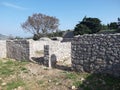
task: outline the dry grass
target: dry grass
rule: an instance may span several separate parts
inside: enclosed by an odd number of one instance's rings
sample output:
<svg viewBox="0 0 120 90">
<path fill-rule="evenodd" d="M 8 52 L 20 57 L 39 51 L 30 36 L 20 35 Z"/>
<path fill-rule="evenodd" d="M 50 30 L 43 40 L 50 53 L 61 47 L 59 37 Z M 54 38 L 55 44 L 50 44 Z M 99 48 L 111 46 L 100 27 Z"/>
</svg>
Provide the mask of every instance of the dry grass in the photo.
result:
<svg viewBox="0 0 120 90">
<path fill-rule="evenodd" d="M 71 90 L 72 86 L 76 86 L 75 87 L 74 89 L 79 90 L 120 90 L 120 80 L 111 77 L 99 75 L 93 75 L 85 73 L 82 74 L 73 72 L 63 68 L 62 69 L 58 68 L 54 69 L 48 69 L 47 67 L 37 64 L 36 64 L 29 62 L 20 62 L 13 60 L 5 59 L 1 59 L 0 62 L 0 90 Z"/>
</svg>

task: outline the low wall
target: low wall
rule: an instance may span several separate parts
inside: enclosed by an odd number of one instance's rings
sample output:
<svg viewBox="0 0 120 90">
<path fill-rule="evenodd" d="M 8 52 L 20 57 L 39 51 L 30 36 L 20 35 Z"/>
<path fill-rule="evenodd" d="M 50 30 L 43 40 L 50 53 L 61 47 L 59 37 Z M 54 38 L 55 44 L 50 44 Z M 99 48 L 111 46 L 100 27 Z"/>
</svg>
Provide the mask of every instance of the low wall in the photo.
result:
<svg viewBox="0 0 120 90">
<path fill-rule="evenodd" d="M 112 75 L 116 77 L 120 77 L 120 34 L 105 34 L 107 35 L 99 34 L 97 35 L 95 34 L 91 35 L 84 35 L 77 37 L 74 38 L 72 42 L 72 60 L 72 66 L 74 70 L 81 72 L 100 73 L 108 74 Z"/>
<path fill-rule="evenodd" d="M 51 43 L 50 41 L 48 45 L 45 45 L 44 50 L 44 58 L 45 62 L 48 62 L 49 60 L 53 61 L 53 59 L 59 62 L 60 61 L 65 62 L 63 61 L 68 61 L 66 62 L 70 64 L 71 62 L 71 42 L 66 42 L 52 41 Z"/>
<path fill-rule="evenodd" d="M 29 60 L 30 55 L 29 54 L 29 42 L 25 40 L 13 40 L 15 41 L 12 40 L 10 41 L 6 41 L 7 49 L 7 58 L 10 58 L 18 60 Z"/>
<path fill-rule="evenodd" d="M 6 52 L 7 54 L 6 45 L 6 41 L 4 40 L 0 40 L 0 58 L 6 58 Z"/>
</svg>

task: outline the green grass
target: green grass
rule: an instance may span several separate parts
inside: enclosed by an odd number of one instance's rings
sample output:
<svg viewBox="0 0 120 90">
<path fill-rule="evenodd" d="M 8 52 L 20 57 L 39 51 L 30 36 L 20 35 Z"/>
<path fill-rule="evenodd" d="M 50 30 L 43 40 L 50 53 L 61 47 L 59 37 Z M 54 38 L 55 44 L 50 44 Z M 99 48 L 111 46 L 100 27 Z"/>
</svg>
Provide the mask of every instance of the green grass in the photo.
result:
<svg viewBox="0 0 120 90">
<path fill-rule="evenodd" d="M 2 82 L 8 83 L 6 85 L 2 87 L 2 90 L 12 90 L 19 87 L 19 86 L 23 86 L 26 84 L 21 80 L 23 79 L 19 79 L 21 78 L 17 75 L 22 71 L 23 72 L 29 71 L 24 67 L 28 62 L 23 62 L 15 61 L 7 59 L 3 60 L 5 59 L 1 60 L 0 61 L 0 78 L 3 78 L 0 80 L 0 84 L 4 83 Z M 12 79 L 10 79 L 11 76 L 16 76 Z"/>
<path fill-rule="evenodd" d="M 80 81 L 76 81 L 72 84 L 77 87 L 82 87 L 82 82 Z"/>
<path fill-rule="evenodd" d="M 14 70 L 11 69 L 7 67 L 4 67 L 0 68 L 0 75 L 3 75 L 8 76 L 12 74 L 14 74 Z"/>
<path fill-rule="evenodd" d="M 74 85 L 77 89 L 78 90 L 120 90 L 120 78 L 114 78 L 109 76 L 98 74 L 79 73 L 74 72 L 62 71 L 59 72 L 55 75 L 53 73 L 53 77 L 50 73 L 50 75 L 45 74 L 50 71 L 48 68 L 42 68 L 40 69 L 44 71 L 38 76 L 42 75 L 45 77 L 40 78 L 36 75 L 31 74 L 31 73 L 27 67 L 27 66 L 24 65 L 28 64 L 29 66 L 28 62 L 24 62 L 8 60 L 0 60 L 0 84 L 2 88 L 2 90 L 15 90 L 13 89 L 20 87 L 18 86 L 24 87 L 22 88 L 28 87 L 28 90 L 32 89 L 30 87 L 30 86 L 33 87 L 37 84 L 40 89 L 43 88 L 42 90 L 46 90 L 46 88 L 51 87 L 51 86 L 57 88 L 61 88 L 59 87 L 65 85 L 65 87 L 70 87 Z M 6 83 L 6 85 L 2 86 L 2 83 Z M 51 82 L 48 82 L 48 80 L 51 80 Z M 84 80 L 81 79 L 83 78 Z M 68 90 L 70 89 L 65 89 Z M 26 88 L 25 90 L 27 90 Z M 23 76 L 20 76 L 21 75 Z M 29 76 L 31 77 L 28 77 Z"/>
<path fill-rule="evenodd" d="M 18 80 L 16 81 L 12 81 L 6 85 L 6 87 L 7 85 L 6 90 L 12 90 L 19 87 L 20 86 L 24 86 L 25 84 L 22 80 Z"/>
<path fill-rule="evenodd" d="M 5 62 L 0 61 L 0 77 L 1 75 L 4 76 L 8 76 L 12 74 L 14 74 L 14 72 L 13 67 L 12 69 L 13 63 L 10 61 L 8 61 L 4 63 Z"/>
<path fill-rule="evenodd" d="M 28 73 L 29 71 L 27 68 L 20 66 L 20 70 L 24 73 Z"/>
<path fill-rule="evenodd" d="M 71 80 L 77 79 L 77 77 L 76 73 L 67 72 L 66 75 L 67 80 L 68 79 L 73 79 Z"/>
<path fill-rule="evenodd" d="M 27 71 L 26 68 L 23 67 L 24 65 L 28 63 L 29 62 L 18 62 L 10 60 L 8 60 L 4 62 L 0 60 L 0 76 L 2 76 L 6 77 L 16 73 L 16 72 L 23 71 Z M 20 68 L 19 69 L 19 67 L 20 67 Z"/>
</svg>

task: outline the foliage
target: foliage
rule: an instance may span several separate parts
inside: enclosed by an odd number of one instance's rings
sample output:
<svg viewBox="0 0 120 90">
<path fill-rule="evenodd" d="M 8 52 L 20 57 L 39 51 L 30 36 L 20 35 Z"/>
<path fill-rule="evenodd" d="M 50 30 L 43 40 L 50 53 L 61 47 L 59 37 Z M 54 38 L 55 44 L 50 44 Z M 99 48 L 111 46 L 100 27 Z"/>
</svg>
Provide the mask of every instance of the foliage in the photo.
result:
<svg viewBox="0 0 120 90">
<path fill-rule="evenodd" d="M 109 25 L 109 29 L 117 29 L 118 27 L 117 22 L 111 22 Z"/>
<path fill-rule="evenodd" d="M 33 40 L 37 40 L 41 37 L 43 37 L 39 34 L 40 35 L 34 34 L 33 39 Z"/>
<path fill-rule="evenodd" d="M 62 37 L 65 31 L 58 31 L 51 33 L 48 34 L 46 35 L 50 38 L 51 37 Z"/>
<path fill-rule="evenodd" d="M 21 25 L 23 29 L 33 34 L 34 35 L 33 39 L 36 40 L 40 38 L 42 34 L 44 36 L 48 33 L 52 33 L 56 31 L 58 29 L 59 21 L 56 17 L 48 16 L 40 13 L 38 14 L 34 14 L 31 16 L 29 16 L 27 20 Z"/>
<path fill-rule="evenodd" d="M 90 18 L 84 17 L 82 21 L 78 24 L 76 26 L 74 30 L 74 34 L 76 35 L 81 34 L 81 35 L 84 34 L 91 34 L 96 33 L 100 31 L 102 27 L 101 22 L 98 18 L 94 18 L 88 17 Z"/>
<path fill-rule="evenodd" d="M 76 35 L 80 34 L 81 35 L 86 34 L 90 34 L 91 32 L 91 30 L 85 25 L 81 24 L 77 24 L 75 28 L 74 33 Z"/>
</svg>

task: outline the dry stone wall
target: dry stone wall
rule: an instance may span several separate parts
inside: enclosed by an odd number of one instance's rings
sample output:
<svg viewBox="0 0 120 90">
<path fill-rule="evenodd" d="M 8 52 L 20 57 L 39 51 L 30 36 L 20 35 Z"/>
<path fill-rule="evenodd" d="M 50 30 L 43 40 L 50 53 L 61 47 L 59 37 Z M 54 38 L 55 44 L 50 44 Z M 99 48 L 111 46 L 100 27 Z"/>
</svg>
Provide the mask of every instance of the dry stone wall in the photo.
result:
<svg viewBox="0 0 120 90">
<path fill-rule="evenodd" d="M 84 35 L 75 37 L 72 42 L 72 56 L 72 66 L 74 70 L 81 72 L 100 73 L 112 75 L 116 77 L 120 77 L 120 34 L 104 34 L 106 35 L 100 34 L 94 34 L 92 35 Z"/>
<path fill-rule="evenodd" d="M 8 41 L 6 42 L 7 48 L 7 58 L 10 58 L 18 60 L 29 60 L 30 55 L 29 54 L 29 48 L 30 50 L 29 46 L 29 42 L 26 40 L 10 40 L 12 41 Z"/>
<path fill-rule="evenodd" d="M 0 58 L 6 58 L 6 52 L 7 54 L 6 45 L 6 41 L 4 40 L 0 40 Z"/>
<path fill-rule="evenodd" d="M 7 41 L 7 57 L 10 58 L 16 59 L 19 60 L 30 60 L 39 59 L 39 58 L 44 56 L 44 45 L 48 42 L 44 41 L 40 41 L 26 40 L 10 40 L 12 41 Z"/>
<path fill-rule="evenodd" d="M 60 41 L 50 41 L 52 40 L 46 41 L 41 41 L 25 40 L 12 40 L 10 41 L 6 41 L 7 53 L 7 57 L 10 58 L 18 60 L 29 60 L 34 61 L 41 62 L 40 59 L 43 59 L 44 56 L 46 56 L 46 54 L 44 54 L 44 45 L 49 45 L 50 49 L 49 47 L 50 56 L 53 55 L 55 55 L 58 62 L 59 61 L 63 61 L 68 60 L 70 63 L 71 59 L 71 43 L 67 42 L 66 44 L 65 42 L 61 43 Z M 53 56 L 52 57 L 53 59 Z"/>
</svg>

